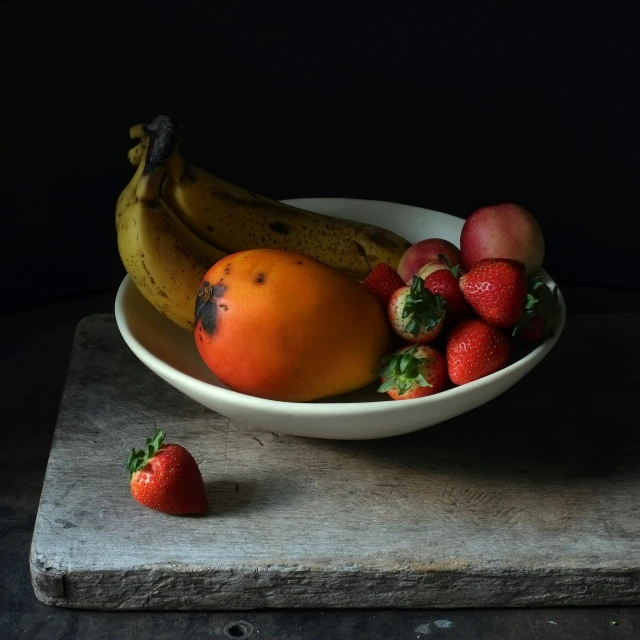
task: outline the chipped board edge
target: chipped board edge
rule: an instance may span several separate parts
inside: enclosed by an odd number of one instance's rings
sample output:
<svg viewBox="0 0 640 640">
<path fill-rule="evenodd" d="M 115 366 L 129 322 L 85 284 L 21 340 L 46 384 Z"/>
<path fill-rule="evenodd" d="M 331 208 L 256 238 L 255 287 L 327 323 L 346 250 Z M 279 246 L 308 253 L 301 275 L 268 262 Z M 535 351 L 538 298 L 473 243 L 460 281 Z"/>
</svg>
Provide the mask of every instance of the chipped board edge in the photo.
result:
<svg viewBox="0 0 640 640">
<path fill-rule="evenodd" d="M 163 567 L 122 571 L 62 571 L 36 554 L 31 557 L 31 569 L 37 598 L 44 604 L 69 608 L 107 610 L 241 610 L 315 608 L 379 608 L 446 609 L 556 606 L 637 605 L 640 597 L 639 575 L 636 569 L 579 569 L 556 572 L 538 570 L 478 572 L 471 574 L 459 571 L 418 571 L 409 569 L 401 573 L 382 572 L 362 567 L 309 568 L 299 567 L 259 567 L 243 571 L 215 570 L 165 571 Z M 612 597 L 609 590 L 611 582 L 616 585 L 617 595 Z"/>
<path fill-rule="evenodd" d="M 32 586 L 35 595 L 38 600 L 43 603 L 52 606 L 66 606 L 65 573 L 59 569 L 55 568 L 36 552 L 32 543 L 29 561 Z"/>
</svg>

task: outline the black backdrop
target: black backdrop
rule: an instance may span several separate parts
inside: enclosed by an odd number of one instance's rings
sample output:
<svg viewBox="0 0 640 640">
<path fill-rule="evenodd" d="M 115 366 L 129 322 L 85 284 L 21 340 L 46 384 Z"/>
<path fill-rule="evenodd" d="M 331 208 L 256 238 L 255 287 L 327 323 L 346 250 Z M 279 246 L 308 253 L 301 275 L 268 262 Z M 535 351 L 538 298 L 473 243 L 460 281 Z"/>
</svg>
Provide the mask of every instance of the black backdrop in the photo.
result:
<svg viewBox="0 0 640 640">
<path fill-rule="evenodd" d="M 117 254 L 112 208 L 131 171 L 126 159 L 129 126 L 164 112 L 185 124 L 191 160 L 224 178 L 276 198 L 334 196 L 381 199 L 428 207 L 464 217 L 481 205 L 514 200 L 530 209 L 542 224 L 548 247 L 547 269 L 562 283 L 598 284 L 640 290 L 635 272 L 636 242 L 632 228 L 638 209 L 638 54 L 632 16 L 608 5 L 587 9 L 583 2 L 545 9 L 538 3 L 487 2 L 399 4 L 363 5 L 300 3 L 288 6 L 274 2 L 148 2 L 71 4 L 22 0 L 0 3 L 2 71 L 2 170 L 0 180 L 5 250 L 0 255 L 3 284 L 2 308 L 117 287 L 124 273 Z"/>
</svg>

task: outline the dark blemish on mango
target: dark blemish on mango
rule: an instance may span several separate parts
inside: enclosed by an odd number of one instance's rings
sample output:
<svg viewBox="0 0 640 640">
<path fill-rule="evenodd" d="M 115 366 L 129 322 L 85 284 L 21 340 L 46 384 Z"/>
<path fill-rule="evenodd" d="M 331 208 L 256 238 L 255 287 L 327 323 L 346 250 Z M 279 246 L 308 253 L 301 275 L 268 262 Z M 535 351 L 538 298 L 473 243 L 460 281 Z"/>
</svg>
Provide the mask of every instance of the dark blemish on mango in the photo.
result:
<svg viewBox="0 0 640 640">
<path fill-rule="evenodd" d="M 302 265 L 303 264 L 302 261 L 297 261 L 298 266 L 299 265 Z"/>
<path fill-rule="evenodd" d="M 209 232 L 212 232 L 213 231 L 213 227 L 211 225 L 207 225 L 206 227 Z"/>
<path fill-rule="evenodd" d="M 266 277 L 264 273 L 260 273 L 255 279 L 255 282 L 259 284 L 263 284 L 266 278 Z"/>
<path fill-rule="evenodd" d="M 166 292 L 162 290 L 160 290 L 159 292 L 158 290 L 158 295 L 163 298 L 168 298 L 168 296 Z"/>
<path fill-rule="evenodd" d="M 198 292 L 195 307 L 195 322 L 200 321 L 203 329 L 207 334 L 212 335 L 215 333 L 217 326 L 217 316 L 218 306 L 215 299 L 222 297 L 227 288 L 221 284 L 212 285 L 206 280 Z"/>
<path fill-rule="evenodd" d="M 290 231 L 289 227 L 281 222 L 278 221 L 274 222 L 268 223 L 268 227 L 273 231 L 280 234 L 285 235 L 289 235 Z"/>
</svg>

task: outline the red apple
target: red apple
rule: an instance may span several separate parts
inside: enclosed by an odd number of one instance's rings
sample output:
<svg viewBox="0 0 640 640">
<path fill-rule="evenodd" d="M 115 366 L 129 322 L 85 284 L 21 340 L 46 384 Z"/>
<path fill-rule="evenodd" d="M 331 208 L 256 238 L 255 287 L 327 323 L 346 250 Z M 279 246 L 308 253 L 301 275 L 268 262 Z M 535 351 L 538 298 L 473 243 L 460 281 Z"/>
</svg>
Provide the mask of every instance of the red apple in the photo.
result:
<svg viewBox="0 0 640 640">
<path fill-rule="evenodd" d="M 401 258 L 399 262 L 397 270 L 402 279 L 406 282 L 410 282 L 413 276 L 424 266 L 428 263 L 439 260 L 438 256 L 443 255 L 453 267 L 460 263 L 460 250 L 450 242 L 446 240 L 438 238 L 431 238 L 417 242 L 407 249 Z"/>
<path fill-rule="evenodd" d="M 468 217 L 463 226 L 460 241 L 463 267 L 468 270 L 477 261 L 487 258 L 505 258 L 517 260 L 525 264 L 528 274 L 534 274 L 541 267 L 545 253 L 545 244 L 543 234 L 534 216 L 521 206 L 509 202 L 499 205 L 483 207 L 475 211 Z"/>
</svg>

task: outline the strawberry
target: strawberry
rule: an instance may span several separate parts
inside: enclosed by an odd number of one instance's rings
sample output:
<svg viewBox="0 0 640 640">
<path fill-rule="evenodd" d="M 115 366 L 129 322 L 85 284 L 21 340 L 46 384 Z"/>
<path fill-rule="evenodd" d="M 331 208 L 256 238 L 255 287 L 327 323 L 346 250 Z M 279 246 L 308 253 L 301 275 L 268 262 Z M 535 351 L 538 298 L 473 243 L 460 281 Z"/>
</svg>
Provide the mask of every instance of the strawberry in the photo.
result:
<svg viewBox="0 0 640 640">
<path fill-rule="evenodd" d="M 507 327 L 515 324 L 524 313 L 525 300 L 527 293 L 527 283 L 524 264 L 514 260 L 488 258 L 476 262 L 469 271 L 460 278 L 460 288 L 464 296 L 478 316 L 490 324 L 497 327 Z"/>
<path fill-rule="evenodd" d="M 545 332 L 545 321 L 541 318 L 525 319 L 523 316 L 514 329 L 513 336 L 517 336 L 522 341 L 530 343 L 539 343 L 543 341 Z"/>
<path fill-rule="evenodd" d="M 393 293 L 398 289 L 406 285 L 405 283 L 397 272 L 388 263 L 378 263 L 363 282 L 364 286 L 372 292 L 386 309 Z"/>
<path fill-rule="evenodd" d="M 558 297 L 558 289 L 557 284 L 552 291 L 543 281 L 541 277 L 537 277 L 528 279 L 528 291 L 523 315 L 517 322 L 512 335 L 524 341 L 534 343 L 541 342 L 554 335 L 561 313 L 561 309 Z"/>
<path fill-rule="evenodd" d="M 130 486 L 133 497 L 139 503 L 152 509 L 166 513 L 183 515 L 188 514 L 201 514 L 206 512 L 208 505 L 204 484 L 200 471 L 192 455 L 182 446 L 175 444 L 164 444 L 164 434 L 162 430 L 157 430 L 153 437 L 147 439 L 145 449 L 137 451 L 133 448 L 128 461 L 128 468 L 130 476 Z"/>
<path fill-rule="evenodd" d="M 393 331 L 405 341 L 413 343 L 427 343 L 435 339 L 441 331 L 446 313 L 445 308 L 446 303 L 442 296 L 432 294 L 424 285 L 424 279 L 414 275 L 411 286 L 406 285 L 394 292 L 391 297 L 388 307 L 388 317 Z"/>
<path fill-rule="evenodd" d="M 510 343 L 508 338 L 498 329 L 479 319 L 470 319 L 459 324 L 452 329 L 448 337 L 446 347 L 446 358 L 449 377 L 454 384 L 459 385 L 465 384 L 488 375 L 502 368 L 507 364 L 510 353 Z"/>
<path fill-rule="evenodd" d="M 466 317 L 471 314 L 471 309 L 460 288 L 459 283 L 460 265 L 453 266 L 442 256 L 437 256 L 444 261 L 446 268 L 436 270 L 429 274 L 425 279 L 425 287 L 434 294 L 442 296 L 446 302 L 447 323 L 451 324 L 455 324 Z"/>
<path fill-rule="evenodd" d="M 387 394 L 394 400 L 401 400 L 418 398 L 434 394 L 443 390 L 447 382 L 446 362 L 443 356 L 435 349 L 428 345 L 415 344 L 406 346 L 381 359 L 378 371 L 381 377 L 382 383 L 378 388 L 378 392 Z"/>
</svg>

